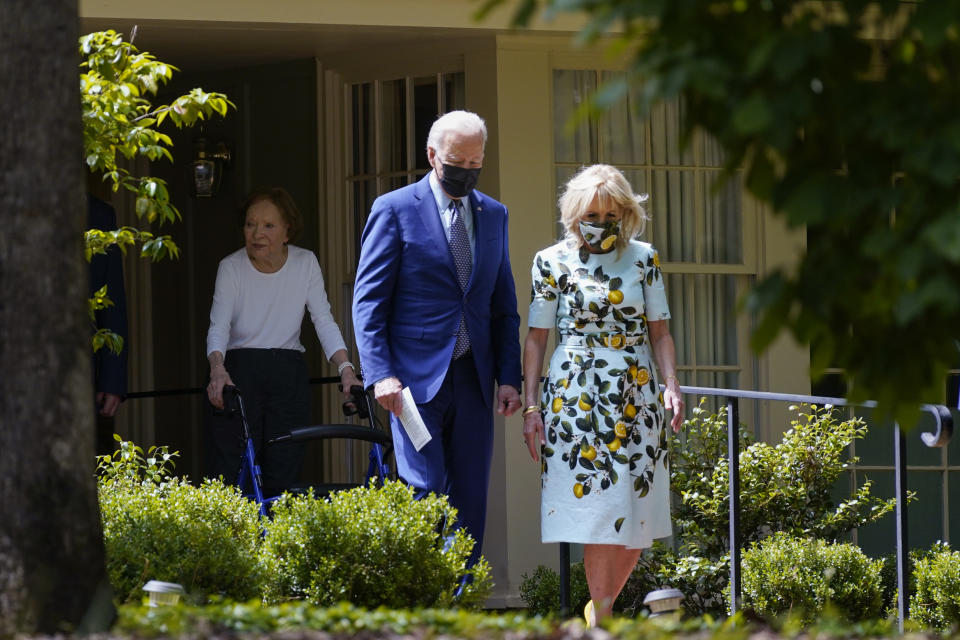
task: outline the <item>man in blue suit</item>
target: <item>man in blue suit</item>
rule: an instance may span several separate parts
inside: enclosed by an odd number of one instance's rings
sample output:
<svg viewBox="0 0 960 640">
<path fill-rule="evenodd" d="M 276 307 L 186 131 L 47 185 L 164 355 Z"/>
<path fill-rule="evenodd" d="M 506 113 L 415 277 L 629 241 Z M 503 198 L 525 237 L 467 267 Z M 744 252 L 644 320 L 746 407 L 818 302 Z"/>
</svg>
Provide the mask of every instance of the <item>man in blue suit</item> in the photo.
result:
<svg viewBox="0 0 960 640">
<path fill-rule="evenodd" d="M 432 171 L 418 182 L 383 195 L 374 202 L 364 230 L 354 292 L 353 321 L 365 384 L 373 389 L 379 404 L 389 411 L 399 475 L 422 495 L 432 492 L 446 494 L 459 513 L 459 522 L 477 540 L 470 563 L 479 557 L 483 539 L 493 439 L 493 410 L 508 417 L 520 407 L 521 368 L 517 303 L 508 252 L 508 212 L 502 204 L 474 189 L 483 161 L 487 134 L 484 121 L 473 112 L 455 111 L 437 118 L 428 135 L 427 154 Z M 403 388 L 408 385 L 432 439 L 418 452 L 399 421 Z"/>
</svg>

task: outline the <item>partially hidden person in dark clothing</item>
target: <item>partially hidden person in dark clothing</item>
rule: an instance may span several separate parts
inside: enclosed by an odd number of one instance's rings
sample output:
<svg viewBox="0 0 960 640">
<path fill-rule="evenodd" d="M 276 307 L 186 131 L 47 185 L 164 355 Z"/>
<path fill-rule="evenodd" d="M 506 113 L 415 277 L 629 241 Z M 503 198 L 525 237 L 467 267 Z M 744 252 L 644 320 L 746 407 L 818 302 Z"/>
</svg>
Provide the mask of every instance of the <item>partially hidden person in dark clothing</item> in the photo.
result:
<svg viewBox="0 0 960 640">
<path fill-rule="evenodd" d="M 267 445 L 267 441 L 308 424 L 309 408 L 308 376 L 300 334 L 304 313 L 308 310 L 326 356 L 336 365 L 346 401 L 350 388 L 359 383 L 340 331 L 332 315 L 317 257 L 312 251 L 291 244 L 303 228 L 301 215 L 288 191 L 277 187 L 256 190 L 248 196 L 243 206 L 245 246 L 222 259 L 218 269 L 207 338 L 207 355 L 210 367 L 210 381 L 206 391 L 212 407 L 223 409 L 223 389 L 226 384 L 239 387 L 261 472 L 265 494 L 275 495 L 294 486 L 299 478 L 304 453 L 302 444 L 289 442 Z M 228 484 L 236 481 L 244 446 L 242 426 L 236 419 L 212 417 L 207 440 L 207 475 L 223 477 Z"/>
<path fill-rule="evenodd" d="M 128 336 L 127 310 L 121 250 L 115 245 L 109 248 L 106 253 L 92 256 L 89 266 L 91 297 L 106 284 L 107 295 L 113 304 L 95 313 L 94 323 L 97 329 L 105 328 L 123 338 L 123 348 L 117 354 L 105 346 L 96 351 L 93 358 L 95 399 L 98 417 L 97 421 L 96 450 L 101 455 L 110 453 L 114 449 L 113 430 L 113 418 L 127 394 Z M 87 228 L 108 231 L 117 230 L 116 215 L 113 206 L 88 193 L 87 200 Z"/>
</svg>

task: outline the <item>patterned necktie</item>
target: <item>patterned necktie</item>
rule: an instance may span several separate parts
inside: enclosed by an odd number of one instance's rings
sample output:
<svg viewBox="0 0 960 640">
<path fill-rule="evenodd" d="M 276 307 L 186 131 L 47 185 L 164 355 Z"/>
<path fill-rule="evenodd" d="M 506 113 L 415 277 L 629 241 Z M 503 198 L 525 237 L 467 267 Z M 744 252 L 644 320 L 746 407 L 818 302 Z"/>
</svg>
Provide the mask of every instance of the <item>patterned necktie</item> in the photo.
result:
<svg viewBox="0 0 960 640">
<path fill-rule="evenodd" d="M 462 206 L 460 200 L 451 200 L 449 208 L 451 212 L 450 233 L 449 241 L 450 249 L 454 259 L 459 283 L 462 291 L 466 290 L 470 277 L 472 266 L 472 254 L 469 240 L 462 215 Z M 453 355 L 453 359 L 458 359 L 468 352 L 470 348 L 470 344 L 464 318 L 461 314 Z"/>
</svg>

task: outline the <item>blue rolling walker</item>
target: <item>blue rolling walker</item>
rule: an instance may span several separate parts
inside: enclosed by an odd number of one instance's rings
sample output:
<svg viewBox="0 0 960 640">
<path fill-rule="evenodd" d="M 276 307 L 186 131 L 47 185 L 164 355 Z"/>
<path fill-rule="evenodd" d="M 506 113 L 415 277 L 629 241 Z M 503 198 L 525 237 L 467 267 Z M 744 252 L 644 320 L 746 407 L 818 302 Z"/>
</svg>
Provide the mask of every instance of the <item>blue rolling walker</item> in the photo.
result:
<svg viewBox="0 0 960 640">
<path fill-rule="evenodd" d="M 369 396 L 361 386 L 355 385 L 350 390 L 351 398 L 343 404 L 344 415 L 355 415 L 367 421 L 367 426 L 344 424 L 324 424 L 301 427 L 266 442 L 264 447 L 280 442 L 304 442 L 313 440 L 342 439 L 368 442 L 372 444 L 368 457 L 368 466 L 364 485 L 373 481 L 381 483 L 388 478 L 394 477 L 387 460 L 393 449 L 391 435 L 382 429 L 377 419 Z M 269 505 L 279 496 L 265 496 L 263 489 L 262 476 L 246 416 L 241 391 L 231 384 L 223 388 L 225 407 L 230 414 L 238 413 L 242 422 L 244 444 L 237 484 L 245 496 L 257 503 L 262 516 L 269 517 Z M 323 496 L 331 492 L 362 486 L 358 483 L 333 483 L 315 486 L 316 495 Z"/>
</svg>

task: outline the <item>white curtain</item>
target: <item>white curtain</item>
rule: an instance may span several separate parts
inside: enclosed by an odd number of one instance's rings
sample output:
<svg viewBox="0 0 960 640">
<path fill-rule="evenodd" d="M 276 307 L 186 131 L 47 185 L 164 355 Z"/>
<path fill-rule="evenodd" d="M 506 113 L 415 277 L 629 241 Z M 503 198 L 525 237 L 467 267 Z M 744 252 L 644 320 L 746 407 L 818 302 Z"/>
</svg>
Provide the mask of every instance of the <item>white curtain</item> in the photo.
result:
<svg viewBox="0 0 960 640">
<path fill-rule="evenodd" d="M 718 190 L 713 185 L 724 158 L 716 142 L 696 134 L 686 148 L 680 149 L 683 104 L 679 101 L 657 104 L 647 117 L 639 117 L 636 108 L 636 86 L 599 118 L 578 124 L 571 135 L 567 127 L 571 117 L 600 83 L 624 79 L 623 73 L 586 70 L 554 70 L 555 173 L 558 190 L 580 166 L 603 161 L 620 167 L 636 192 L 649 192 L 648 214 L 653 217 L 643 238 L 657 246 L 666 265 L 666 286 L 672 314 L 671 331 L 676 342 L 681 383 L 735 388 L 740 381 L 739 356 L 735 310 L 737 279 L 748 277 L 720 274 L 710 265 L 743 263 L 742 186 L 738 177 Z M 670 273 L 670 263 L 685 263 L 685 274 Z"/>
</svg>

